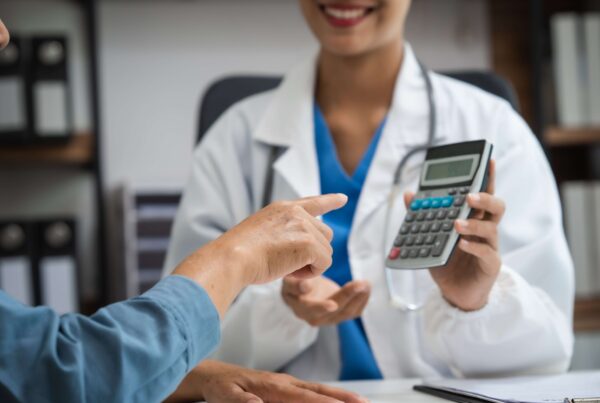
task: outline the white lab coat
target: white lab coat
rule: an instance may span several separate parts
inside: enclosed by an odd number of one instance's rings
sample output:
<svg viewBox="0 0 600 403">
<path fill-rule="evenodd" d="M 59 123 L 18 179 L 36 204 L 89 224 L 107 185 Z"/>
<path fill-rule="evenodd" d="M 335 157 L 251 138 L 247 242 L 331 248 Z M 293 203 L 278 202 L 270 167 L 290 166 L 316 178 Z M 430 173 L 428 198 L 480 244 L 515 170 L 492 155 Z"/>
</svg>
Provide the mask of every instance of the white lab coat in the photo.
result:
<svg viewBox="0 0 600 403">
<path fill-rule="evenodd" d="M 348 244 L 352 278 L 368 280 L 372 285 L 372 295 L 361 317 L 377 363 L 385 378 L 440 375 L 477 376 L 564 371 L 568 368 L 572 351 L 573 266 L 564 237 L 559 199 L 553 176 L 543 152 L 526 124 L 507 102 L 467 84 L 432 73 L 437 113 L 437 144 L 485 138 L 495 145 L 493 156 L 497 162 L 497 195 L 506 202 L 507 210 L 499 229 L 503 267 L 486 306 L 479 311 L 466 313 L 451 306 L 442 297 L 427 271 L 394 273 L 394 287 L 412 301 L 427 301 L 419 313 L 408 313 L 391 308 L 384 280 L 384 259 L 405 212 L 401 196 L 397 201 L 387 227 L 385 221 L 393 173 L 402 156 L 415 146 L 426 142 L 428 113 L 425 84 L 413 52 L 408 44 L 388 117 L 358 203 Z M 288 74 L 279 88 L 237 103 L 217 121 L 194 153 L 193 169 L 176 220 L 164 272 L 170 271 L 189 252 L 218 236 L 261 207 L 269 149 L 275 144 L 285 149 L 274 165 L 274 200 L 292 199 L 321 193 L 314 141 L 313 115 L 315 58 Z M 281 281 L 246 288 L 222 322 L 222 343 L 214 358 L 253 368 L 284 371 L 306 379 L 335 380 L 339 376 L 340 358 L 336 326 L 316 328 L 297 318 L 280 296 Z M 403 176 L 403 190 L 416 190 L 423 153 L 411 159 Z M 419 289 L 419 297 L 410 294 Z"/>
</svg>

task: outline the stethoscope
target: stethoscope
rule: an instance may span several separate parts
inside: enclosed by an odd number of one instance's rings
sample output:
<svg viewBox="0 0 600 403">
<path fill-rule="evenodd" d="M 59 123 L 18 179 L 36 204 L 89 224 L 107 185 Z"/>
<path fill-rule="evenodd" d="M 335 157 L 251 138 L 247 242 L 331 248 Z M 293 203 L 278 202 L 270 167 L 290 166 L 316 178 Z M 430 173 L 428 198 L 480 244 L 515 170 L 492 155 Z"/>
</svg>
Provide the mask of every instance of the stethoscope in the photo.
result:
<svg viewBox="0 0 600 403">
<path fill-rule="evenodd" d="M 400 193 L 401 175 L 408 161 L 417 154 L 425 151 L 435 143 L 436 135 L 437 113 L 435 107 L 435 99 L 433 87 L 431 80 L 430 74 L 424 64 L 418 61 L 420 70 L 425 82 L 428 107 L 428 135 L 425 143 L 414 147 L 404 155 L 397 165 L 393 178 L 392 188 L 388 197 L 388 204 L 385 223 L 384 234 L 384 238 L 387 238 L 391 214 L 396 202 L 398 194 Z M 386 284 L 388 295 L 390 299 L 390 305 L 394 308 L 407 312 L 414 312 L 419 310 L 423 307 L 423 303 L 416 303 L 408 302 L 393 291 L 392 270 L 384 266 Z M 273 181 L 274 170 L 272 169 L 274 164 L 281 152 L 281 147 L 270 146 L 269 158 L 266 167 L 266 172 L 262 200 L 263 207 L 269 204 L 272 199 Z M 383 245 L 387 248 L 387 239 L 384 239 Z M 388 250 L 384 250 L 384 257 Z"/>
</svg>

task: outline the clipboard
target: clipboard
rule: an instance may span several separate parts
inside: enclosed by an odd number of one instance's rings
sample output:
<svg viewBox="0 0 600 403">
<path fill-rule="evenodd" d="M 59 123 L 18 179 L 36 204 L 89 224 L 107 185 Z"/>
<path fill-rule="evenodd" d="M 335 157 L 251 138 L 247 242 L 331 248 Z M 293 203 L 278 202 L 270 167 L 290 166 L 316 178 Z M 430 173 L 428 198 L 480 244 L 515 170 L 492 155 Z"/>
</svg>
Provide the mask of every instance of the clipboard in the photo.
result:
<svg viewBox="0 0 600 403">
<path fill-rule="evenodd" d="M 413 386 L 413 390 L 460 403 L 600 403 L 600 370 L 590 372 L 574 372 L 556 375 L 506 378 L 474 379 L 438 379 L 426 380 L 423 384 Z"/>
</svg>

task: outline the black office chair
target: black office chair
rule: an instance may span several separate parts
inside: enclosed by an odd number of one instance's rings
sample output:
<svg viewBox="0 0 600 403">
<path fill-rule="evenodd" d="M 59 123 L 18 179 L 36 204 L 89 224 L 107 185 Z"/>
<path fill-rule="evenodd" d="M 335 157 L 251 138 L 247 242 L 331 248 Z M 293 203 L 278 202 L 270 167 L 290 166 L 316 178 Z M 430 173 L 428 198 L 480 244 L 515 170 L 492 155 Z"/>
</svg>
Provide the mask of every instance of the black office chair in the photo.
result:
<svg viewBox="0 0 600 403">
<path fill-rule="evenodd" d="M 276 88 L 281 82 L 281 77 L 265 76 L 233 76 L 220 79 L 214 82 L 203 95 L 199 115 L 197 142 L 201 140 L 204 134 L 219 117 L 224 112 L 235 103 L 249 96 Z M 508 101 L 515 110 L 519 110 L 518 101 L 514 89 L 508 81 L 493 73 L 481 71 L 461 71 L 442 74 L 473 85 Z"/>
</svg>

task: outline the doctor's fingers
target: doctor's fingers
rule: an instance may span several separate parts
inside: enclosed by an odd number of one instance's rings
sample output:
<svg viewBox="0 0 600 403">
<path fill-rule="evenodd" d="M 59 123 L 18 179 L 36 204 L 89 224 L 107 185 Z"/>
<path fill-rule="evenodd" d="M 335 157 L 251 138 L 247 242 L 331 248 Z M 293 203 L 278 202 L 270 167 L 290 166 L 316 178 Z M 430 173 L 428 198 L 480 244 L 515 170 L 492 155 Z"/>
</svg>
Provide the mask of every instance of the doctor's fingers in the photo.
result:
<svg viewBox="0 0 600 403">
<path fill-rule="evenodd" d="M 333 210 L 339 209 L 347 203 L 348 198 L 345 194 L 330 194 L 307 197 L 291 202 L 301 207 L 311 215 L 315 217 L 323 215 Z"/>
<path fill-rule="evenodd" d="M 403 198 L 406 209 L 408 209 L 415 195 L 415 193 L 410 191 L 403 193 Z"/>
<path fill-rule="evenodd" d="M 458 233 L 464 236 L 469 236 L 478 238 L 489 244 L 493 249 L 498 250 L 498 224 L 492 221 L 487 221 L 472 219 L 467 220 L 455 220 L 455 228 Z"/>
<path fill-rule="evenodd" d="M 495 192 L 496 170 L 496 161 L 492 158 L 489 163 L 489 171 L 488 182 L 486 192 L 493 195 Z"/>
<path fill-rule="evenodd" d="M 350 282 L 346 284 L 338 291 L 329 298 L 334 301 L 338 304 L 340 310 L 342 309 L 356 298 L 365 294 L 368 295 L 370 294 L 370 286 L 368 282 L 355 280 Z"/>
<path fill-rule="evenodd" d="M 300 279 L 292 277 L 284 277 L 282 284 L 282 293 L 294 296 L 299 296 L 306 293 L 310 292 L 312 288 L 309 280 Z"/>
<path fill-rule="evenodd" d="M 468 194 L 467 201 L 468 205 L 474 209 L 485 212 L 485 218 L 497 223 L 500 222 L 505 212 L 505 204 L 503 200 L 488 193 L 481 192 L 481 193 Z"/>
<path fill-rule="evenodd" d="M 472 255 L 486 263 L 480 266 L 484 272 L 489 275 L 496 275 L 501 266 L 501 260 L 497 251 L 488 244 L 483 242 L 479 242 L 462 238 L 459 242 L 458 247 L 466 253 Z"/>
<path fill-rule="evenodd" d="M 329 319 L 334 323 L 339 323 L 359 317 L 362 313 L 368 302 L 370 297 L 370 293 L 366 292 L 357 295 L 343 307 L 333 314 L 331 316 Z"/>
</svg>

